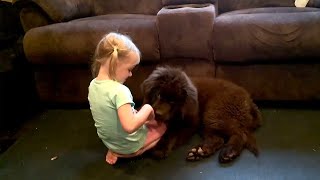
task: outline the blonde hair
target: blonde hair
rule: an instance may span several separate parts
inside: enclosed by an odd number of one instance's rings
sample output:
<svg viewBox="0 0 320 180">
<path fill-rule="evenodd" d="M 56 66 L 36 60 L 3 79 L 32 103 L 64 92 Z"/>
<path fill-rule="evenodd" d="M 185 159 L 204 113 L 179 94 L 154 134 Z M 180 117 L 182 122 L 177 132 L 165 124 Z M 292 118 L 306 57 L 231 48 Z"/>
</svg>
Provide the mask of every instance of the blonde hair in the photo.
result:
<svg viewBox="0 0 320 180">
<path fill-rule="evenodd" d="M 141 54 L 139 50 L 136 46 L 132 41 L 130 37 L 119 33 L 112 32 L 107 34 L 100 40 L 100 41 L 97 46 L 94 53 L 92 65 L 91 70 L 92 68 L 92 74 L 94 78 L 98 75 L 101 64 L 106 63 L 104 62 L 109 61 L 109 64 L 108 75 L 111 79 L 116 80 L 115 77 L 115 72 L 117 64 L 117 61 L 122 59 L 127 56 L 129 52 L 133 52 L 137 53 L 140 57 Z"/>
</svg>

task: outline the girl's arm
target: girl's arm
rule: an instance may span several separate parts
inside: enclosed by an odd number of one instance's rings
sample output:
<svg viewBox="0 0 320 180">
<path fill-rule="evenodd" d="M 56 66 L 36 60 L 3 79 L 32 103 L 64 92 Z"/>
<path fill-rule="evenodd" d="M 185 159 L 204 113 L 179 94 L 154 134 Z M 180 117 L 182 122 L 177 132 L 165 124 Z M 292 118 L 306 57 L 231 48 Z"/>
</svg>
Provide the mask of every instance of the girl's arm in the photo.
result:
<svg viewBox="0 0 320 180">
<path fill-rule="evenodd" d="M 118 114 L 120 121 L 121 124 L 124 130 L 128 133 L 132 133 L 134 132 L 143 125 L 146 121 L 154 119 L 154 111 L 152 107 L 148 104 L 143 105 L 141 109 L 136 113 L 133 112 L 130 104 L 124 104 L 118 108 Z"/>
</svg>

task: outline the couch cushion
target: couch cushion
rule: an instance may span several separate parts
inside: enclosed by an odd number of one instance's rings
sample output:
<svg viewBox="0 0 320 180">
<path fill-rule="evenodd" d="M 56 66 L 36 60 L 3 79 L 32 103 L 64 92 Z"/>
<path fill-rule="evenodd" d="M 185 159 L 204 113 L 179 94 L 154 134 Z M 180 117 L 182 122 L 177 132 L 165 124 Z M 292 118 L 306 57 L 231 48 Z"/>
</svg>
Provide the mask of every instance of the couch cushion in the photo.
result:
<svg viewBox="0 0 320 180">
<path fill-rule="evenodd" d="M 254 8 L 273 7 L 293 7 L 295 6 L 294 2 L 296 1 L 294 0 L 220 0 L 219 3 L 219 13 L 223 13 L 231 11 L 245 9 Z M 309 0 L 308 4 L 306 5 L 309 7 L 320 7 L 320 0 Z"/>
<path fill-rule="evenodd" d="M 96 0 L 91 2 L 93 2 L 93 7 L 92 11 L 97 15 L 110 14 L 143 14 L 156 15 L 158 11 L 162 8 L 162 4 L 161 0 Z"/>
<path fill-rule="evenodd" d="M 215 4 L 217 0 L 162 0 L 162 2 L 163 6 L 176 5 L 191 4 L 203 4 L 208 3 Z"/>
<path fill-rule="evenodd" d="M 162 8 L 162 0 L 93 0 L 95 1 L 86 0 L 31 0 L 36 4 L 42 8 L 54 22 L 62 22 L 78 18 L 94 15 L 117 14 L 139 14 L 156 15 L 158 11 Z"/>
<path fill-rule="evenodd" d="M 62 22 L 67 21 L 73 19 L 89 16 L 91 15 L 91 1 L 85 0 L 67 0 L 69 1 L 63 0 L 30 0 L 34 3 L 40 7 L 44 11 L 40 11 L 40 12 L 45 13 L 49 18 L 55 22 Z M 30 1 L 20 1 L 23 5 L 20 6 L 29 7 L 25 5 Z"/>
<path fill-rule="evenodd" d="M 241 10 L 223 14 L 219 16 L 215 19 L 213 31 L 213 44 L 215 59 L 215 61 L 220 62 L 237 61 L 235 62 L 250 61 L 285 60 L 301 57 L 320 57 L 320 53 L 319 49 L 320 45 L 320 39 L 318 37 L 320 33 L 320 9 L 314 8 L 276 7 L 278 8 L 262 8 Z"/>
<path fill-rule="evenodd" d="M 95 47 L 104 34 L 113 31 L 123 33 L 129 35 L 142 53 L 142 61 L 155 60 L 159 60 L 160 58 L 159 52 L 158 35 L 156 25 L 156 17 L 149 15 L 141 15 L 126 14 L 122 15 L 105 15 L 81 19 L 64 23 L 59 23 L 32 29 L 25 34 L 24 41 L 24 48 L 26 56 L 32 63 L 41 64 L 53 63 L 70 64 L 88 63 L 93 54 Z"/>
</svg>

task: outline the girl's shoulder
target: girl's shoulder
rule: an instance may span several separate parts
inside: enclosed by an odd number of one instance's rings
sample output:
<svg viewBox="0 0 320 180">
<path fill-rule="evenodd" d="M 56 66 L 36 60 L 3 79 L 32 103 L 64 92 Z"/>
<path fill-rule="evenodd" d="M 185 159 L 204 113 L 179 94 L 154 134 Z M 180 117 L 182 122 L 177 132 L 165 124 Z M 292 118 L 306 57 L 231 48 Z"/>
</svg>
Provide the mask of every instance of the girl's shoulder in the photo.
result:
<svg viewBox="0 0 320 180">
<path fill-rule="evenodd" d="M 105 91 L 112 92 L 114 94 L 123 93 L 123 92 L 132 94 L 129 88 L 123 84 L 120 83 L 116 81 L 110 80 L 100 80 L 94 79 L 90 82 L 89 89 L 94 88 L 103 89 Z"/>
</svg>

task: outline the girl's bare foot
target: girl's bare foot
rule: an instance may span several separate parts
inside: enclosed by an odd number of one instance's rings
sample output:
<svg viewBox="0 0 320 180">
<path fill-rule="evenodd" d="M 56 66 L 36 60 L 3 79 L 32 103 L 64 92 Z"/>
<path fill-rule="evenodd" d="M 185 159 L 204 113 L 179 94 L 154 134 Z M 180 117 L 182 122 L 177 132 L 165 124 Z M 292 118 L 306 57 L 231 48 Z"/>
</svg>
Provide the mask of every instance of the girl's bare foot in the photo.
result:
<svg viewBox="0 0 320 180">
<path fill-rule="evenodd" d="M 112 151 L 108 150 L 107 154 L 106 155 L 106 162 L 110 164 L 111 165 L 115 164 L 118 158 Z"/>
</svg>

